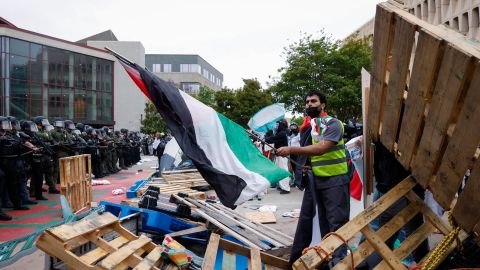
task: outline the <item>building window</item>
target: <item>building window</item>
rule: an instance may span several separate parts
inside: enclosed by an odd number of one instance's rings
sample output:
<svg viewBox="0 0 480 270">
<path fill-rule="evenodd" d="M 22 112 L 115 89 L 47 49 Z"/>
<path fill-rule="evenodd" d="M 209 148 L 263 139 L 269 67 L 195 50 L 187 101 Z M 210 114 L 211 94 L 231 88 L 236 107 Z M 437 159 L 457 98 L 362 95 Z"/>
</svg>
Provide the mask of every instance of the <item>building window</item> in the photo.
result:
<svg viewBox="0 0 480 270">
<path fill-rule="evenodd" d="M 182 90 L 186 92 L 187 93 L 193 93 L 198 94 L 200 90 L 200 84 L 198 83 L 182 83 Z"/>
<path fill-rule="evenodd" d="M 471 26 L 473 31 L 472 31 L 474 35 L 477 34 L 479 26 L 479 7 L 477 7 L 472 10 L 472 16 L 471 20 L 472 20 Z"/>
<path fill-rule="evenodd" d="M 163 64 L 163 72 L 172 72 L 172 65 L 170 64 Z"/>
<path fill-rule="evenodd" d="M 467 34 L 469 31 L 469 19 L 467 11 L 466 13 L 462 14 L 462 17 L 460 30 L 463 34 Z"/>
<path fill-rule="evenodd" d="M 108 60 L 80 54 L 65 50 L 41 45 L 13 38 L 1 36 L 0 49 L 3 52 L 0 57 L 4 57 L 5 67 L 9 70 L 4 70 L 0 66 L 0 114 L 6 114 L 27 120 L 39 114 L 49 118 L 58 117 L 83 122 L 87 120 L 86 124 L 111 124 L 113 111 L 112 93 L 113 89 L 113 62 Z M 4 82 L 9 82 L 10 97 L 3 97 L 3 86 Z"/>
<path fill-rule="evenodd" d="M 157 73 L 161 72 L 161 64 L 153 64 L 153 70 L 151 70 L 155 73 Z"/>
<path fill-rule="evenodd" d="M 197 73 L 201 74 L 201 69 L 200 65 L 196 64 L 180 64 L 180 72 Z"/>
<path fill-rule="evenodd" d="M 203 71 L 203 76 L 208 79 L 209 77 L 209 71 L 205 69 Z"/>
<path fill-rule="evenodd" d="M 459 21 L 458 17 L 454 17 L 456 18 L 453 18 L 452 23 L 452 28 L 456 30 L 459 30 Z"/>
</svg>

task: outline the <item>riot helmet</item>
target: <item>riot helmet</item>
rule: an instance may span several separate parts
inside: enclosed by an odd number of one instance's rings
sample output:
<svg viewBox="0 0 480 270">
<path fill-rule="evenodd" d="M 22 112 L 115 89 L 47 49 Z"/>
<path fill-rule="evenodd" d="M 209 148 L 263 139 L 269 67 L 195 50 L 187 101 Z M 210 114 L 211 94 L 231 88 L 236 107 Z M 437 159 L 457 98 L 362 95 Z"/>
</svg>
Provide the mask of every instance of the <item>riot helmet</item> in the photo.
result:
<svg viewBox="0 0 480 270">
<path fill-rule="evenodd" d="M 52 125 L 48 124 L 46 125 L 44 125 L 44 127 L 45 131 L 49 132 L 55 129 L 54 128 Z"/>
<path fill-rule="evenodd" d="M 79 122 L 79 123 L 76 124 L 76 128 L 81 132 L 85 131 L 84 130 L 85 125 L 84 124 Z"/>
<path fill-rule="evenodd" d="M 90 136 L 96 136 L 97 134 L 95 130 L 96 129 L 94 129 L 91 127 L 90 127 L 86 129 L 86 134 Z"/>
<path fill-rule="evenodd" d="M 72 132 L 72 134 L 79 136 L 81 136 L 81 131 L 78 129 L 73 129 Z"/>
<path fill-rule="evenodd" d="M 53 121 L 53 125 L 55 128 L 59 128 L 61 129 L 65 128 L 65 124 L 63 120 L 60 118 L 55 118 Z"/>
<path fill-rule="evenodd" d="M 8 130 L 12 130 L 12 126 L 10 120 L 6 117 L 1 116 L 0 119 L 0 129 L 3 130 L 7 131 Z"/>
<path fill-rule="evenodd" d="M 20 122 L 13 116 L 7 116 L 8 120 L 11 122 L 12 128 L 13 129 L 17 130 L 21 130 Z"/>
<path fill-rule="evenodd" d="M 22 130 L 28 132 L 38 132 L 38 130 L 37 126 L 34 122 L 30 121 L 22 121 L 21 126 Z"/>
<path fill-rule="evenodd" d="M 76 129 L 76 128 L 73 121 L 69 120 L 65 120 L 64 122 L 65 128 L 69 129 L 67 130 L 72 130 Z"/>
<path fill-rule="evenodd" d="M 37 116 L 32 119 L 35 124 L 45 127 L 46 125 L 50 125 L 50 124 L 48 120 L 48 119 L 43 116 Z"/>
</svg>

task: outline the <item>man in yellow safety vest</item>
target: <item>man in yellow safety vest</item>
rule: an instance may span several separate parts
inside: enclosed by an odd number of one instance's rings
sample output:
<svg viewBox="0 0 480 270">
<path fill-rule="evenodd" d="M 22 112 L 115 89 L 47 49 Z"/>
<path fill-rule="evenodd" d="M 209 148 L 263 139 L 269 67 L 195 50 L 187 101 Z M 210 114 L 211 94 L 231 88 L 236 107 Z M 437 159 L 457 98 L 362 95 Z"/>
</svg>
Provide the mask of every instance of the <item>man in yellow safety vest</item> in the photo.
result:
<svg viewBox="0 0 480 270">
<path fill-rule="evenodd" d="M 303 249 L 319 243 L 320 237 L 335 231 L 348 222 L 350 209 L 349 198 L 349 184 L 350 180 L 347 174 L 348 168 L 343 136 L 344 131 L 342 122 L 326 114 L 325 109 L 327 103 L 325 95 L 318 91 L 311 91 L 305 96 L 306 106 L 306 113 L 311 120 L 302 126 L 300 136 L 300 146 L 280 147 L 276 154 L 281 156 L 296 155 L 304 158 L 296 158 L 304 167 L 296 170 L 296 178 L 301 177 L 301 185 L 305 190 L 290 260 L 291 264 L 301 256 Z M 342 246 L 333 253 L 333 263 L 337 262 L 346 255 L 346 247 Z"/>
</svg>

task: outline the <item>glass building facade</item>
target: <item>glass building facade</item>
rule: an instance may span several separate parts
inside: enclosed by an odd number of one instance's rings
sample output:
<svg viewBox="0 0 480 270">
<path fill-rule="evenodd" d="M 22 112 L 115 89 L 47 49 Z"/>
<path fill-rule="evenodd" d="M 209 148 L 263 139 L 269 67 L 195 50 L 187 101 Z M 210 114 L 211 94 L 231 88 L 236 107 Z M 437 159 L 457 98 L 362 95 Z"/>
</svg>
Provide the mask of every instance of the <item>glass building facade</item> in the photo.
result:
<svg viewBox="0 0 480 270">
<path fill-rule="evenodd" d="M 0 115 L 10 115 L 22 119 L 30 119 L 35 116 L 42 115 L 49 118 L 60 117 L 83 123 L 103 125 L 113 125 L 113 61 L 77 53 L 70 51 L 38 44 L 5 36 L 0 36 Z"/>
</svg>

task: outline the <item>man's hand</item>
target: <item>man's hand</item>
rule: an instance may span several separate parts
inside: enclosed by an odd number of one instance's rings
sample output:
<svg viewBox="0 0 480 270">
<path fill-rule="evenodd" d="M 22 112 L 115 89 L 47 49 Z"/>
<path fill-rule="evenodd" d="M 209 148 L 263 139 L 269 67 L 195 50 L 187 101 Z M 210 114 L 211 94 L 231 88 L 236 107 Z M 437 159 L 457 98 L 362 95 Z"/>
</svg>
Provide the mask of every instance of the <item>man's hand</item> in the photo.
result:
<svg viewBox="0 0 480 270">
<path fill-rule="evenodd" d="M 276 150 L 276 155 L 284 157 L 289 155 L 290 153 L 290 149 L 291 151 L 290 147 L 280 147 L 280 148 Z"/>
</svg>

